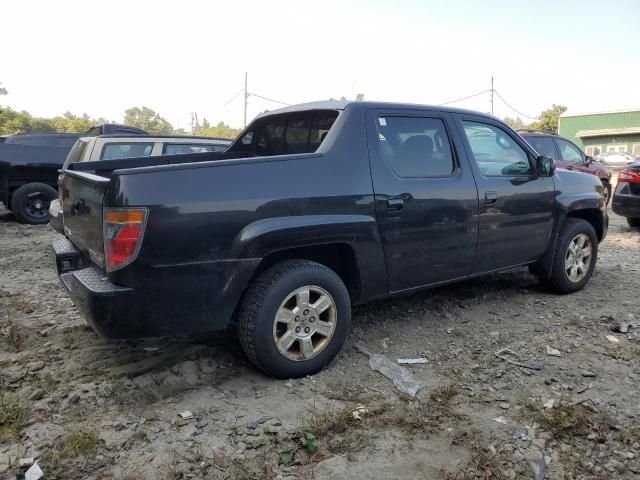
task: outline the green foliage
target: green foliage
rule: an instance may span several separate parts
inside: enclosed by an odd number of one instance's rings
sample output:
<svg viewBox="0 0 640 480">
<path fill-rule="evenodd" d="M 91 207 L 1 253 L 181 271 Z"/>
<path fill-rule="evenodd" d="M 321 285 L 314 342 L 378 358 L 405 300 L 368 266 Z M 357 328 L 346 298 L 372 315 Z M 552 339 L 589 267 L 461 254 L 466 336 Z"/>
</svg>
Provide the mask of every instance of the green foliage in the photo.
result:
<svg viewBox="0 0 640 480">
<path fill-rule="evenodd" d="M 266 438 L 264 437 L 259 437 L 251 441 L 249 447 L 252 449 L 256 449 L 266 444 Z"/>
<path fill-rule="evenodd" d="M 514 118 L 506 117 L 502 120 L 515 130 L 523 129 L 526 125 L 525 124 L 520 117 L 518 117 Z"/>
<path fill-rule="evenodd" d="M 281 464 L 286 465 L 290 464 L 293 459 L 293 453 L 289 451 L 285 451 L 280 453 L 279 458 Z"/>
<path fill-rule="evenodd" d="M 79 116 L 66 111 L 63 115 L 50 118 L 44 118 L 34 117 L 26 111 L 17 111 L 7 107 L 2 107 L 0 110 L 0 134 L 9 134 L 33 132 L 44 132 L 81 133 L 87 131 L 91 126 L 109 122 L 103 118 L 94 119 L 85 113 Z"/>
<path fill-rule="evenodd" d="M 215 127 L 211 127 L 209 123 L 205 117 L 201 125 L 197 124 L 194 129 L 193 134 L 196 135 L 214 137 L 221 137 L 225 138 L 234 139 L 242 132 L 242 129 L 233 128 L 221 120 Z"/>
<path fill-rule="evenodd" d="M 311 431 L 310 427 L 306 426 L 300 427 L 299 439 L 302 445 L 307 451 L 308 453 L 313 454 L 318 451 L 318 445 L 316 437 Z"/>
<path fill-rule="evenodd" d="M 561 105 L 557 105 L 553 104 L 551 108 L 543 111 L 540 115 L 539 120 L 530 124 L 530 128 L 537 130 L 550 131 L 548 132 L 558 133 L 558 129 L 559 119 L 560 115 L 566 111 L 567 107 Z"/>
<path fill-rule="evenodd" d="M 153 134 L 171 134 L 174 130 L 170 123 L 156 112 L 148 107 L 143 106 L 141 107 L 133 107 L 126 110 L 124 118 L 124 124 L 127 125 L 143 129 Z"/>
</svg>

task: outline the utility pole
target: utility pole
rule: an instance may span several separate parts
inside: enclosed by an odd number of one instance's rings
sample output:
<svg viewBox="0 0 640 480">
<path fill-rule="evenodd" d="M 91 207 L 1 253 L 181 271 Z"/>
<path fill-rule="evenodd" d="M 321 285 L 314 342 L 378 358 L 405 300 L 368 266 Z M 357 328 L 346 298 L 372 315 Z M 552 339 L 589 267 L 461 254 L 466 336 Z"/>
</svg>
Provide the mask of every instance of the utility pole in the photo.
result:
<svg viewBox="0 0 640 480">
<path fill-rule="evenodd" d="M 244 94 L 244 127 L 246 127 L 247 123 L 247 106 L 249 94 L 248 95 L 247 84 L 247 72 L 245 72 Z"/>
<path fill-rule="evenodd" d="M 491 80 L 491 89 L 490 94 L 491 110 L 491 114 L 493 117 L 494 113 L 494 80 L 492 75 Z"/>
</svg>

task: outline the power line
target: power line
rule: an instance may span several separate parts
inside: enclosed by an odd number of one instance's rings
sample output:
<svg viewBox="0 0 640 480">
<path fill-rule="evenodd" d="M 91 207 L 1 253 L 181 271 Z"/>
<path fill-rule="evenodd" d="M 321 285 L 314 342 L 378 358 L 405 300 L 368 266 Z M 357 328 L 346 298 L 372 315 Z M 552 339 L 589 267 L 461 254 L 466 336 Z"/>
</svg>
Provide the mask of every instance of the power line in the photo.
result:
<svg viewBox="0 0 640 480">
<path fill-rule="evenodd" d="M 222 105 L 211 111 L 211 113 L 217 112 L 218 111 L 224 108 L 237 98 L 242 92 L 243 94 L 244 89 L 241 89 L 235 94 L 227 101 Z"/>
<path fill-rule="evenodd" d="M 513 111 L 517 113 L 522 116 L 532 120 L 538 120 L 538 118 L 527 115 L 521 112 L 510 105 L 500 94 L 497 90 L 494 90 L 495 94 L 500 98 L 505 105 Z"/>
<path fill-rule="evenodd" d="M 442 106 L 472 98 L 486 93 L 492 91 L 488 89 L 471 95 L 453 100 L 439 104 L 436 105 L 438 106 Z"/>
<path fill-rule="evenodd" d="M 269 98 L 253 93 L 248 93 L 248 96 L 254 96 L 262 99 L 265 100 L 280 104 L 288 106 L 291 106 L 292 104 L 276 100 Z"/>
</svg>

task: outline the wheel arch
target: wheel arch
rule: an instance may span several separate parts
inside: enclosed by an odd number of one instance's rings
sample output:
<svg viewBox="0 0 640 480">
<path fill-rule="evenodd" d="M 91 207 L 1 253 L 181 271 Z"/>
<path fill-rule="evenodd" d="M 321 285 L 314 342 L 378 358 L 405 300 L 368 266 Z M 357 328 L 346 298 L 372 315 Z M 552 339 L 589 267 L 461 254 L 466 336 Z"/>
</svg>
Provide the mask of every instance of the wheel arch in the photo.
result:
<svg viewBox="0 0 640 480">
<path fill-rule="evenodd" d="M 388 294 L 388 282 L 384 254 L 375 218 L 367 215 L 301 215 L 257 220 L 243 228 L 235 238 L 231 246 L 230 257 L 234 259 L 261 259 L 248 285 L 261 273 L 274 264 L 286 260 L 297 259 L 314 261 L 334 270 L 347 286 L 353 303 L 380 297 Z"/>
</svg>

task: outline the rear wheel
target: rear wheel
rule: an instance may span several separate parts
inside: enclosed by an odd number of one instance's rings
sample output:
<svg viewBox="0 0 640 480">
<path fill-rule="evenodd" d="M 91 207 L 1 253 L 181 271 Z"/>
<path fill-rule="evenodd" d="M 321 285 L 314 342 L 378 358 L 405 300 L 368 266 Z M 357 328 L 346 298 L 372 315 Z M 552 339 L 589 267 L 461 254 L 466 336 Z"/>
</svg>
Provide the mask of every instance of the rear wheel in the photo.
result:
<svg viewBox="0 0 640 480">
<path fill-rule="evenodd" d="M 627 218 L 627 222 L 630 227 L 635 228 L 640 228 L 640 218 Z"/>
<path fill-rule="evenodd" d="M 12 195 L 11 202 L 11 211 L 19 222 L 27 224 L 46 224 L 49 220 L 49 207 L 50 203 L 57 195 L 56 190 L 46 184 L 38 183 L 29 183 L 18 188 Z"/>
<path fill-rule="evenodd" d="M 262 273 L 246 292 L 240 308 L 238 331 L 242 348 L 253 363 L 267 374 L 280 378 L 293 378 L 315 373 L 325 367 L 339 352 L 350 330 L 351 310 L 349 294 L 343 282 L 335 272 L 318 263 L 302 260 L 295 260 L 279 263 Z"/>
<path fill-rule="evenodd" d="M 545 283 L 556 293 L 566 294 L 580 290 L 587 284 L 595 268 L 597 258 L 598 242 L 594 228 L 590 223 L 582 219 L 568 218 L 565 222 L 556 242 L 551 276 Z"/>
</svg>

